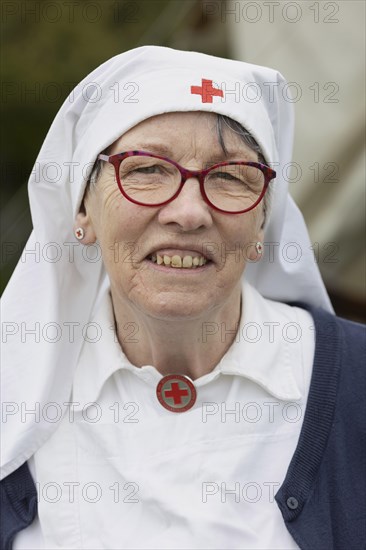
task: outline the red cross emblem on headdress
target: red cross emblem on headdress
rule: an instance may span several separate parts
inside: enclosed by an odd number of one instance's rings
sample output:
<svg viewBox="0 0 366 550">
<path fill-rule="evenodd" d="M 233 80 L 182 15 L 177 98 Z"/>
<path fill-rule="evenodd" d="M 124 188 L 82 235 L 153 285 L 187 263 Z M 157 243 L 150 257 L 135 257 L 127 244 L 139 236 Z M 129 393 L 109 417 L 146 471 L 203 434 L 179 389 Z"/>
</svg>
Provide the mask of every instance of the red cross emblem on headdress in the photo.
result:
<svg viewBox="0 0 366 550">
<path fill-rule="evenodd" d="M 213 103 L 213 96 L 224 97 L 223 90 L 213 87 L 213 80 L 202 79 L 202 83 L 201 87 L 199 86 L 191 86 L 191 94 L 201 95 L 202 103 Z"/>
</svg>

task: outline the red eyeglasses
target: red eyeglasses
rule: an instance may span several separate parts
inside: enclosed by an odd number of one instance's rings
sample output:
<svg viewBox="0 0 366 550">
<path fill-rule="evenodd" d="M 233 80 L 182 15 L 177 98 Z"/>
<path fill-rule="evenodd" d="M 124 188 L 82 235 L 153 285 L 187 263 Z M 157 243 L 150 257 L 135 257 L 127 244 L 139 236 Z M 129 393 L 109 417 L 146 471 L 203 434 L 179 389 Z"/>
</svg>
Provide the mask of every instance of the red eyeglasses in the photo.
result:
<svg viewBox="0 0 366 550">
<path fill-rule="evenodd" d="M 193 177 L 199 180 L 201 194 L 206 203 L 216 210 L 224 213 L 237 214 L 249 211 L 257 206 L 264 197 L 270 181 L 275 178 L 276 172 L 267 166 L 259 163 L 239 161 L 225 162 L 215 164 L 204 170 L 188 170 L 168 158 L 143 151 L 129 151 L 109 156 L 101 154 L 97 158 L 110 163 L 114 166 L 117 182 L 120 190 L 124 197 L 135 204 L 152 207 L 158 207 L 173 201 L 179 194 L 187 180 Z"/>
</svg>

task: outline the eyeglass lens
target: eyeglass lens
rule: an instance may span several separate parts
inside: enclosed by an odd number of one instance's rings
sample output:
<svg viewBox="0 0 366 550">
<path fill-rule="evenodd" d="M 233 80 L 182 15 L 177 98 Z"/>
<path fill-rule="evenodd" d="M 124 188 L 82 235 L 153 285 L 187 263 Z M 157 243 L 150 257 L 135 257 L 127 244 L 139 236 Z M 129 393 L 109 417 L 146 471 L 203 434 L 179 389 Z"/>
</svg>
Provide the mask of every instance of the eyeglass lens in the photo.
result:
<svg viewBox="0 0 366 550">
<path fill-rule="evenodd" d="M 132 156 L 124 159 L 120 164 L 119 173 L 120 180 L 126 195 L 134 200 L 149 205 L 158 204 L 169 200 L 177 191 L 181 182 L 181 173 L 175 165 L 165 160 L 147 156 Z M 218 208 L 232 212 L 244 210 L 254 205 L 262 193 L 265 183 L 265 176 L 259 168 L 236 164 L 230 164 L 214 168 L 208 172 L 204 180 L 204 188 L 209 201 Z"/>
</svg>

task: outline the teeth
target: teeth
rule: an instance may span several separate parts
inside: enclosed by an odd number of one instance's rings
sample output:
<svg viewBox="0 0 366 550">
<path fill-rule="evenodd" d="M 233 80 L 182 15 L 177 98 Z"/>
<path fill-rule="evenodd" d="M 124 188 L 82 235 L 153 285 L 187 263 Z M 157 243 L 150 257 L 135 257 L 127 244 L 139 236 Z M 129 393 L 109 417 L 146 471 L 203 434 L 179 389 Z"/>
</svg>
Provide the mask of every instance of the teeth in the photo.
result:
<svg viewBox="0 0 366 550">
<path fill-rule="evenodd" d="M 191 268 L 193 263 L 192 258 L 191 256 L 184 256 L 183 259 L 183 267 L 186 268 Z"/>
<path fill-rule="evenodd" d="M 182 258 L 180 256 L 176 255 L 174 255 L 171 259 L 171 266 L 174 267 L 182 267 Z"/>
<path fill-rule="evenodd" d="M 208 261 L 202 256 L 197 256 L 193 257 L 189 255 L 182 257 L 178 255 L 174 255 L 171 257 L 167 255 L 152 254 L 150 258 L 152 262 L 156 263 L 159 265 L 165 264 L 163 265 L 168 266 L 175 268 L 194 268 L 205 265 Z"/>
</svg>

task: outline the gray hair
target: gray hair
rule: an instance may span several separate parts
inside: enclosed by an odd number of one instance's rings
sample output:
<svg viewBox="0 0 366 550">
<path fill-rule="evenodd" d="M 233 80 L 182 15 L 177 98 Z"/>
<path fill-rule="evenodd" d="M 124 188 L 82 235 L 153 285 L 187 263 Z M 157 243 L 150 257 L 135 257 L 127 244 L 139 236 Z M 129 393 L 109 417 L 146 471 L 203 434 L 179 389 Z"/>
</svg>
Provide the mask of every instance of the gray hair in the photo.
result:
<svg viewBox="0 0 366 550">
<path fill-rule="evenodd" d="M 220 145 L 224 153 L 227 154 L 227 151 L 223 137 L 223 129 L 225 126 L 234 133 L 238 135 L 247 146 L 252 150 L 258 154 L 258 162 L 266 165 L 266 161 L 264 157 L 260 147 L 254 137 L 238 122 L 234 120 L 227 116 L 218 114 L 217 117 L 217 132 Z"/>
<path fill-rule="evenodd" d="M 254 137 L 238 122 L 225 115 L 218 114 L 216 127 L 219 143 L 224 153 L 227 154 L 227 151 L 223 135 L 225 127 L 239 136 L 246 145 L 258 155 L 258 162 L 266 165 L 266 161 L 261 149 Z M 92 188 L 95 186 L 100 176 L 102 169 L 102 161 L 97 159 L 95 162 L 87 183 Z M 270 199 L 270 188 L 269 188 L 264 198 L 264 218 L 266 218 L 266 213 L 268 210 Z M 103 151 L 104 155 L 107 150 Z"/>
<path fill-rule="evenodd" d="M 238 135 L 245 145 L 246 145 L 258 155 L 258 162 L 267 165 L 267 162 L 257 141 L 240 123 L 227 116 L 218 114 L 217 117 L 217 132 L 220 145 L 224 153 L 227 154 L 227 151 L 223 137 L 223 128 L 226 127 L 231 131 Z M 266 215 L 269 211 L 271 199 L 271 186 L 269 186 L 263 200 L 263 207 L 264 219 L 263 226 L 265 225 L 266 219 Z"/>
<path fill-rule="evenodd" d="M 102 168 L 102 161 L 98 159 L 96 159 L 87 182 L 87 188 L 89 185 L 93 188 L 96 184 L 101 174 Z M 102 154 L 105 154 L 105 151 L 103 151 Z"/>
</svg>

